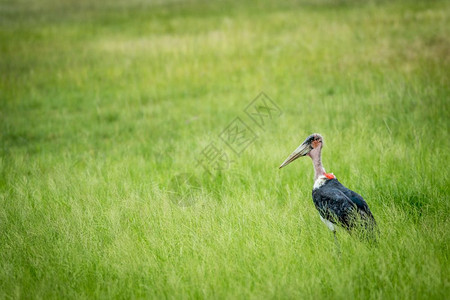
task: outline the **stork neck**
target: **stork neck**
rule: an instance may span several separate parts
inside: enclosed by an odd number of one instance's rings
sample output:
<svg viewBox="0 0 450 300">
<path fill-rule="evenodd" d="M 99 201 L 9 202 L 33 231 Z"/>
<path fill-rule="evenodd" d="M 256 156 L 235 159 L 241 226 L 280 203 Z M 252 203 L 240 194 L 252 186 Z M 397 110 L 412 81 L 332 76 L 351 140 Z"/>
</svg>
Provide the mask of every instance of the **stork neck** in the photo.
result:
<svg viewBox="0 0 450 300">
<path fill-rule="evenodd" d="M 314 180 L 317 180 L 318 178 L 326 173 L 324 168 L 323 167 L 321 159 L 321 151 L 319 151 L 317 155 L 311 155 L 312 160 L 314 168 L 315 174 Z"/>
</svg>

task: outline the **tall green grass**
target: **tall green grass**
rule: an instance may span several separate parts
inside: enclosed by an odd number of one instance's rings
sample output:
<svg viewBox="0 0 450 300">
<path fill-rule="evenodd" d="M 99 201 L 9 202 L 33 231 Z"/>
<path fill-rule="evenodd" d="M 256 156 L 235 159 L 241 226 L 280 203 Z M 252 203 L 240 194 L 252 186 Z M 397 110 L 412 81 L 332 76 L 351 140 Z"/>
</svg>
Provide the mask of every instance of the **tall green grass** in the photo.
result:
<svg viewBox="0 0 450 300">
<path fill-rule="evenodd" d="M 450 4 L 446 1 L 340 1 L 336 0 L 300 1 L 224 1 L 114 2 L 44 1 L 0 1 L 0 298 L 312 298 L 445 299 L 450 292 L 449 235 L 449 188 Z M 342 254 L 338 258 L 332 235 L 320 220 L 311 199 L 313 169 L 309 160 L 302 158 L 280 171 L 276 168 L 307 135 L 319 131 L 325 138 L 323 161 L 327 171 L 334 173 L 342 183 L 365 197 L 380 227 L 379 245 L 371 247 L 339 230 Z M 235 155 L 217 137 L 235 117 L 241 117 L 259 136 L 241 155 Z M 284 112 L 261 130 L 243 113 L 246 106 L 263 90 Z M 211 177 L 196 162 L 202 150 L 213 141 L 234 160 L 229 169 Z M 189 174 L 193 188 L 179 187 L 172 182 L 181 174 Z"/>
</svg>

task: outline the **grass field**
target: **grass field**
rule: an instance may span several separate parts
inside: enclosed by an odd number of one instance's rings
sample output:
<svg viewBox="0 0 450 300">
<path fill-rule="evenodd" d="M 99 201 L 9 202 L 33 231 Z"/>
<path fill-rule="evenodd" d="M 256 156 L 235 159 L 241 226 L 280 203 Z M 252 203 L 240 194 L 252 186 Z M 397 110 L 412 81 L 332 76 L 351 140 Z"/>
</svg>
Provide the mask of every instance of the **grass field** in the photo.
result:
<svg viewBox="0 0 450 300">
<path fill-rule="evenodd" d="M 0 298 L 89 298 L 350 299 L 448 299 L 450 292 L 449 154 L 450 138 L 450 2 L 446 1 L 356 1 L 347 0 L 254 1 L 113 1 L 105 3 L 82 1 L 26 1 L 0 0 Z M 311 198 L 313 171 L 310 159 L 302 158 L 280 171 L 277 166 L 312 132 L 320 132 L 326 140 L 322 159 L 328 172 L 333 172 L 343 184 L 365 196 L 380 227 L 379 245 L 371 246 L 339 230 L 342 254 L 339 259 L 332 235 L 320 220 Z M 255 133 L 256 139 L 238 156 L 218 136 L 238 117 Z M 283 111 L 260 128 L 245 112 L 245 108 L 263 91 Z M 209 175 L 197 160 L 212 143 L 232 161 L 228 168 Z"/>
</svg>

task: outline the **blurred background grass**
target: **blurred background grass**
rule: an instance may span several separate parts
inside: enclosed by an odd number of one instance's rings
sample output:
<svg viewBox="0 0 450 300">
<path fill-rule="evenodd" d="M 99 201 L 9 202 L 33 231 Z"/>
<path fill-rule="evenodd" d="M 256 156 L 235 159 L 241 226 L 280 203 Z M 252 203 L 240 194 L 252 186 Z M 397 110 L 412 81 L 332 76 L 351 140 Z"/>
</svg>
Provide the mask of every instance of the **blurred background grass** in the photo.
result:
<svg viewBox="0 0 450 300">
<path fill-rule="evenodd" d="M 111 1 L 98 3 L 87 1 L 0 1 L 0 298 L 119 298 L 142 297 L 173 298 L 445 298 L 449 289 L 449 210 L 448 197 L 450 6 L 448 1 L 351 1 L 342 0 L 292 1 Z M 325 136 L 324 167 L 366 198 L 379 224 L 381 233 L 379 246 L 372 248 L 339 231 L 343 251 L 341 260 L 337 259 L 332 236 L 321 222 L 311 200 L 313 168 L 305 158 L 280 172 L 276 167 L 311 132 L 320 132 Z M 241 117 L 259 136 L 240 156 L 229 154 L 234 161 L 231 168 L 214 177 L 204 173 L 195 158 L 213 140 L 229 151 L 217 137 L 235 117 Z M 263 90 L 284 112 L 263 131 L 254 126 L 244 113 L 245 107 Z M 178 191 L 194 193 L 195 201 L 181 207 L 171 197 L 173 177 L 185 173 L 191 174 L 198 189 Z"/>
</svg>

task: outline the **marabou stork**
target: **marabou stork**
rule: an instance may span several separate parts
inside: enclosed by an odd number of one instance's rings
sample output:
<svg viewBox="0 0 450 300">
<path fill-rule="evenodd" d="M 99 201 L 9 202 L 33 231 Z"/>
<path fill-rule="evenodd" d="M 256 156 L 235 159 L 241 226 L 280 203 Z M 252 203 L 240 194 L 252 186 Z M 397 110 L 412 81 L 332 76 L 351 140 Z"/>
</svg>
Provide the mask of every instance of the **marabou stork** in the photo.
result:
<svg viewBox="0 0 450 300">
<path fill-rule="evenodd" d="M 314 183 L 312 194 L 313 201 L 320 215 L 321 219 L 334 234 L 336 243 L 337 243 L 335 228 L 336 223 L 346 229 L 351 233 L 356 229 L 362 229 L 363 232 L 367 233 L 366 237 L 375 238 L 374 234 L 376 226 L 375 220 L 365 200 L 358 194 L 342 185 L 336 178 L 333 173 L 326 173 L 321 160 L 321 152 L 323 145 L 323 137 L 319 134 L 315 133 L 307 137 L 303 143 L 280 165 L 280 169 L 302 156 L 308 155 L 312 160 L 315 172 Z"/>
</svg>

